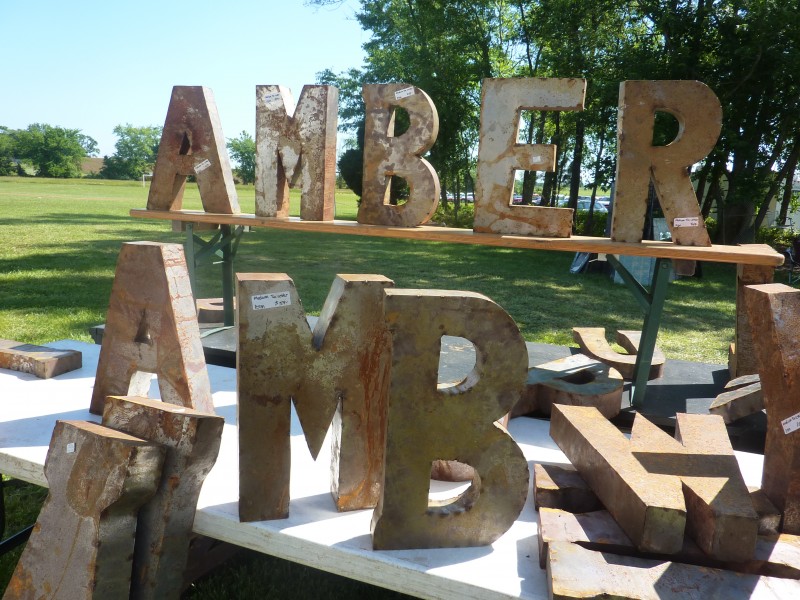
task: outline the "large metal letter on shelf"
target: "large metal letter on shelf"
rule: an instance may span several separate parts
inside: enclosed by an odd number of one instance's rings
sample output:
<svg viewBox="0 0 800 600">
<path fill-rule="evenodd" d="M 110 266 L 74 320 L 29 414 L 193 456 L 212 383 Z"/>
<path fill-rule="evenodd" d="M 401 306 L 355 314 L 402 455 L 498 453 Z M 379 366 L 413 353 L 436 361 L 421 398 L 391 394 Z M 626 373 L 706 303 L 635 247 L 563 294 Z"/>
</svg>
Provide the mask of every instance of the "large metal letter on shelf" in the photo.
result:
<svg viewBox="0 0 800 600">
<path fill-rule="evenodd" d="M 256 89 L 256 122 L 255 215 L 284 218 L 289 216 L 289 187 L 301 187 L 300 217 L 304 220 L 327 221 L 334 219 L 334 199 L 336 172 L 336 136 L 338 113 L 338 88 L 325 85 L 307 85 L 303 87 L 296 109 L 289 89 L 276 85 L 258 85 Z"/>
<path fill-rule="evenodd" d="M 213 213 L 235 214 L 240 212 L 238 201 L 226 145 L 212 91 L 208 88 L 197 86 L 175 86 L 172 92 L 154 169 L 147 205 L 148 210 L 181 210 L 186 178 L 191 175 L 195 175 L 204 210 Z"/>
<path fill-rule="evenodd" d="M 363 96 L 366 108 L 366 116 L 364 146 L 363 192 L 358 214 L 358 222 L 365 224 L 411 227 L 426 223 L 434 213 L 438 204 L 440 189 L 438 176 L 432 166 L 422 157 L 432 146 L 438 134 L 438 115 L 435 107 L 429 96 L 422 90 L 414 86 L 405 84 L 371 84 L 363 86 Z M 410 197 L 402 204 L 394 205 L 389 204 L 390 185 L 392 176 L 403 177 L 409 185 Z M 408 128 L 403 134 L 395 136 L 395 108 L 402 108 L 407 111 L 410 123 Z"/>
<path fill-rule="evenodd" d="M 292 279 L 284 274 L 241 274 L 237 275 L 237 299 L 239 347 L 237 353 L 240 493 L 239 512 L 241 521 L 285 518 L 289 512 L 290 448 L 290 405 L 293 400 L 310 452 L 316 458 L 333 419 L 332 464 L 332 491 L 339 510 L 363 509 L 376 505 L 383 461 L 386 392 L 388 385 L 390 338 L 383 319 L 382 302 L 384 289 L 394 284 L 381 275 L 338 275 L 312 333 Z"/>
<path fill-rule="evenodd" d="M 529 78 L 510 79 L 484 79 L 482 84 L 480 133 L 475 200 L 474 230 L 478 232 L 531 235 L 566 238 L 571 236 L 573 210 L 565 208 L 511 205 L 516 170 L 555 171 L 555 145 L 523 144 L 516 143 L 522 110 L 546 110 L 569 111 L 583 110 L 586 85 L 585 79 Z"/>
<path fill-rule="evenodd" d="M 656 192 L 674 243 L 681 245 L 707 246 L 711 244 L 689 174 L 690 167 L 707 156 L 714 147 L 721 129 L 722 111 L 718 98 L 706 85 L 697 81 L 625 81 L 620 84 L 619 106 L 616 187 L 610 239 L 615 241 L 639 243 L 642 237 L 651 180 Z M 675 117 L 679 125 L 677 137 L 666 146 L 653 146 L 653 133 L 656 112 L 669 113 Z"/>
<path fill-rule="evenodd" d="M 97 424 L 83 421 L 56 421 L 44 469 L 50 491 L 4 595 L 6 599 L 68 598 L 72 600 L 115 598 L 128 598 L 131 581 L 132 560 L 139 508 L 154 494 L 160 478 L 165 451 L 161 446 Z"/>
<path fill-rule="evenodd" d="M 202 412 L 214 413 L 211 391 L 183 249 L 180 245 L 149 242 L 131 242 L 123 244 L 117 263 L 90 409 L 93 414 L 102 414 L 106 397 L 110 395 L 148 396 L 151 374 L 157 373 L 161 399 L 166 402 L 192 408 Z"/>
<path fill-rule="evenodd" d="M 505 429 L 494 422 L 508 412 L 517 401 L 526 380 L 528 362 L 525 343 L 514 321 L 503 309 L 481 294 L 452 291 L 393 289 L 385 291 L 385 314 L 392 336 L 392 364 L 387 423 L 388 427 L 383 485 L 380 500 L 373 514 L 372 533 L 374 549 L 432 548 L 488 545 L 502 535 L 519 516 L 528 494 L 528 461 Z M 442 335 L 465 337 L 476 346 L 476 365 L 460 384 L 438 388 L 439 353 Z M 431 502 L 429 496 L 431 465 L 434 460 L 454 460 L 473 467 L 475 474 L 470 487 L 456 498 Z"/>
</svg>

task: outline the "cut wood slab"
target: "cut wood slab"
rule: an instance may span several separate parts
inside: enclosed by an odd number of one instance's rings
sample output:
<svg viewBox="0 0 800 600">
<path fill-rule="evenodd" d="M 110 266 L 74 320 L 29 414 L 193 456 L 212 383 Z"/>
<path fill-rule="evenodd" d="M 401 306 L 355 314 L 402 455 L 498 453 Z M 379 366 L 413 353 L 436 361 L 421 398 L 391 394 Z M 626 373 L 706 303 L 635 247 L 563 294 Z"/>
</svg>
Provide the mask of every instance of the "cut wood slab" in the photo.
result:
<svg viewBox="0 0 800 600">
<path fill-rule="evenodd" d="M 81 368 L 82 364 L 82 356 L 79 351 L 71 350 L 60 350 L 3 339 L 0 339 L 0 368 L 8 369 L 31 374 L 39 378 L 46 379 Z"/>
<path fill-rule="evenodd" d="M 586 406 L 595 406 L 606 417 L 611 419 L 620 413 L 623 388 L 623 379 L 619 370 L 580 353 L 570 356 L 538 365 L 529 369 L 527 382 L 520 400 L 512 411 L 512 417 L 536 411 L 549 415 L 553 404 L 562 404 Z"/>
<path fill-rule="evenodd" d="M 559 509 L 575 513 L 583 513 L 602 509 L 603 505 L 579 473 L 571 466 L 548 465 L 534 464 L 534 504 L 537 509 L 546 508 Z"/>
<path fill-rule="evenodd" d="M 800 581 L 746 574 L 679 563 L 623 556 L 587 550 L 576 544 L 553 542 L 549 548 L 547 566 L 550 597 L 556 600 L 595 598 L 613 598 L 623 600 L 684 600 L 688 598 L 717 598 L 731 600 L 751 598 L 783 600 L 800 597 Z"/>
<path fill-rule="evenodd" d="M 776 536 L 759 536 L 752 559 L 736 563 L 713 560 L 687 537 L 681 551 L 674 555 L 639 554 L 630 538 L 622 530 L 610 514 L 604 510 L 575 514 L 555 509 L 542 508 L 539 513 L 539 533 L 540 567 L 545 569 L 547 552 L 551 543 L 564 542 L 576 543 L 589 550 L 661 560 L 666 560 L 745 573 L 800 580 L 800 537 L 787 534 Z"/>
<path fill-rule="evenodd" d="M 721 416 L 726 424 L 730 424 L 737 420 L 759 412 L 764 409 L 763 396 L 760 381 L 752 384 L 728 390 L 718 395 L 709 407 L 709 412 Z"/>
<path fill-rule="evenodd" d="M 617 332 L 616 342 L 626 350 L 628 354 L 616 352 L 605 339 L 605 328 L 588 328 L 575 327 L 573 331 L 573 338 L 583 353 L 613 367 L 619 371 L 625 379 L 633 379 L 637 352 L 640 342 L 641 332 L 626 330 Z M 648 379 L 660 378 L 663 374 L 665 355 L 656 345 L 654 349 Z"/>
</svg>

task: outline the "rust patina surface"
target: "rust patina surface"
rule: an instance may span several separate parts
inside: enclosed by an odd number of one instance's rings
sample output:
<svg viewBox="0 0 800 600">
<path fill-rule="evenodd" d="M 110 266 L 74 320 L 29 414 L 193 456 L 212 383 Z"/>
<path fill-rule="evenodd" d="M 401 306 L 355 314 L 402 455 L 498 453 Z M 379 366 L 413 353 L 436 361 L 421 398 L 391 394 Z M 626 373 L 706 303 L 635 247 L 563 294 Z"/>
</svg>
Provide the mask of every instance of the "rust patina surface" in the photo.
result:
<svg viewBox="0 0 800 600">
<path fill-rule="evenodd" d="M 301 218 L 305 220 L 332 220 L 334 216 L 334 200 L 336 169 L 336 134 L 338 118 L 338 89 L 332 86 L 318 85 L 304 85 L 296 109 L 289 89 L 276 85 L 258 85 L 256 89 L 256 178 L 255 182 L 256 198 L 255 214 L 259 216 L 284 218 L 289 216 L 289 187 L 301 187 Z"/>
<path fill-rule="evenodd" d="M 161 400 L 208 413 L 214 413 L 210 386 L 183 249 L 180 245 L 148 242 L 131 242 L 123 244 L 118 260 L 107 313 L 105 330 L 98 365 L 90 410 L 94 414 L 102 414 L 105 398 L 110 395 L 148 396 L 151 374 L 157 374 Z"/>
<path fill-rule="evenodd" d="M 158 445 L 90 422 L 58 421 L 53 433 L 45 465 L 49 493 L 4 596 L 8 599 L 62 598 L 72 600 L 96 598 L 127 598 L 130 590 L 132 560 L 139 508 L 156 493 L 165 451 Z"/>
<path fill-rule="evenodd" d="M 191 175 L 195 176 L 204 209 L 212 213 L 237 214 L 240 210 L 224 136 L 212 91 L 208 88 L 197 86 L 174 86 L 161 137 L 147 204 L 148 210 L 181 210 L 186 178 Z"/>
</svg>

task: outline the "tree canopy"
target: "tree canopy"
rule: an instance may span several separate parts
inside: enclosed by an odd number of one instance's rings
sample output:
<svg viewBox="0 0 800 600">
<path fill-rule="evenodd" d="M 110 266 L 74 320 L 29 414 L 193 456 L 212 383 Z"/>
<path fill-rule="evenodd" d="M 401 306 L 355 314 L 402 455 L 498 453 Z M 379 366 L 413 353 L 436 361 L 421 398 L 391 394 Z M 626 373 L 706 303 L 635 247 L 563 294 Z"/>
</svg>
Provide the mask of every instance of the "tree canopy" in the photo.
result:
<svg viewBox="0 0 800 600">
<path fill-rule="evenodd" d="M 113 131 L 117 138 L 115 145 L 115 154 L 111 156 L 104 156 L 104 163 L 100 173 L 101 177 L 112 179 L 139 179 L 144 174 L 152 172 L 158 150 L 161 134 L 161 127 L 155 126 L 149 126 L 135 127 L 129 124 L 115 126 Z"/>
<path fill-rule="evenodd" d="M 97 154 L 97 144 L 95 140 L 83 134 L 77 129 L 68 129 L 39 123 L 30 125 L 25 129 L 11 132 L 14 154 L 17 159 L 24 160 L 32 164 L 38 176 L 64 178 L 81 176 L 81 160 L 85 157 Z"/>
<path fill-rule="evenodd" d="M 255 173 L 256 147 L 255 142 L 251 135 L 245 131 L 242 131 L 237 138 L 228 139 L 227 146 L 231 157 L 237 164 L 236 173 L 243 183 L 247 184 L 251 184 L 255 182 Z"/>
</svg>

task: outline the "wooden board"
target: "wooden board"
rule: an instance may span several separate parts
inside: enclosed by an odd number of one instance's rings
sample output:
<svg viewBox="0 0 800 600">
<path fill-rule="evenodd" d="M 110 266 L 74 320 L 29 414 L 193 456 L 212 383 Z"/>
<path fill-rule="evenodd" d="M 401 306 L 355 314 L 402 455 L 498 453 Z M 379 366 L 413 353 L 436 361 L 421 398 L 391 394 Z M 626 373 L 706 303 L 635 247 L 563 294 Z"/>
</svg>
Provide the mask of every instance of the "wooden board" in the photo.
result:
<svg viewBox="0 0 800 600">
<path fill-rule="evenodd" d="M 0 368 L 8 369 L 32 374 L 39 378 L 45 379 L 59 375 L 63 373 L 79 369 L 82 364 L 82 357 L 80 352 L 69 350 L 60 350 L 18 342 L 10 340 L 0 339 Z"/>
<path fill-rule="evenodd" d="M 529 249 L 628 255 L 662 258 L 771 266 L 776 267 L 782 265 L 785 258 L 766 245 L 729 246 L 725 245 L 699 246 L 678 246 L 671 242 L 655 241 L 643 241 L 639 243 L 612 242 L 609 238 L 578 236 L 567 238 L 546 238 L 473 232 L 473 230 L 432 226 L 422 226 L 405 228 L 374 225 L 364 225 L 350 221 L 306 221 L 293 217 L 283 219 L 260 217 L 250 214 L 228 215 L 185 210 L 177 211 L 159 211 L 133 208 L 130 212 L 131 217 L 173 221 L 249 226 L 290 230 L 366 236 L 396 238 Z"/>
</svg>

